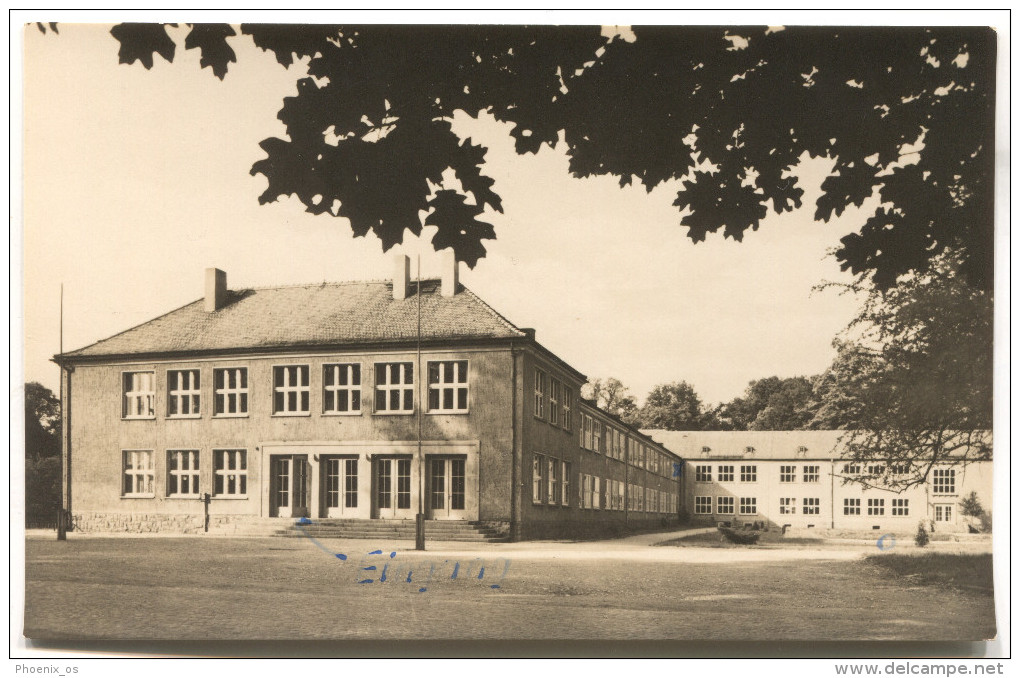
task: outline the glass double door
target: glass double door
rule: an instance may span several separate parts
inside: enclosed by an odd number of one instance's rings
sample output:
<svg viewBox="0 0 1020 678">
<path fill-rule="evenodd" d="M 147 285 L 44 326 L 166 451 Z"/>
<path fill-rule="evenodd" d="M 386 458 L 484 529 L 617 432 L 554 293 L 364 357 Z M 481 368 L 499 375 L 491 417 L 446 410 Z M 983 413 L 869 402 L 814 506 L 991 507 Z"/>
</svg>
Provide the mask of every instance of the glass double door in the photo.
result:
<svg viewBox="0 0 1020 678">
<path fill-rule="evenodd" d="M 466 519 L 466 462 L 464 458 L 428 457 L 427 462 L 427 518 L 435 520 L 450 519 Z"/>
<path fill-rule="evenodd" d="M 414 518 L 418 507 L 412 505 L 412 457 L 378 457 L 373 460 L 373 518 Z"/>
<path fill-rule="evenodd" d="M 324 459 L 322 471 L 323 483 L 323 497 L 324 503 L 322 516 L 331 518 L 337 518 L 344 517 L 348 518 L 367 517 L 363 512 L 366 508 L 359 505 L 359 459 L 355 457 L 328 457 Z"/>
<path fill-rule="evenodd" d="M 309 517 L 308 479 L 310 472 L 307 455 L 272 455 L 270 459 L 270 517 Z"/>
</svg>

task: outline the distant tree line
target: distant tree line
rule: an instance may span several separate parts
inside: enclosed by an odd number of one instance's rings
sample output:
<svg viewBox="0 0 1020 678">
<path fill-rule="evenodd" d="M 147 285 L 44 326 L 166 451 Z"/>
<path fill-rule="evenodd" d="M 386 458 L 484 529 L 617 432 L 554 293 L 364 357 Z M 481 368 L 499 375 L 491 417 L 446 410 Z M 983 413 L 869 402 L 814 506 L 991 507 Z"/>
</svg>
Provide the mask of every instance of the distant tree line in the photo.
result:
<svg viewBox="0 0 1020 678">
<path fill-rule="evenodd" d="M 60 497 L 61 445 L 60 440 L 61 420 L 59 399 L 50 389 L 36 382 L 30 382 L 25 385 L 25 493 L 26 527 L 52 526 L 56 520 L 56 514 L 61 505 Z"/>
</svg>

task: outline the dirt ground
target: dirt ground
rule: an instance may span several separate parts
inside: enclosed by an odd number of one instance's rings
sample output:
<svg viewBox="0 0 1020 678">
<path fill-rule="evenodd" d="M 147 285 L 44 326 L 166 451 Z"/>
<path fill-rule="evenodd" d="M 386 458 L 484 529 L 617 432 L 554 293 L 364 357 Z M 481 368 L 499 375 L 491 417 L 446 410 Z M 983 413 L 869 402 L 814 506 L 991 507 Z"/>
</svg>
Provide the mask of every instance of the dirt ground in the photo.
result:
<svg viewBox="0 0 1020 678">
<path fill-rule="evenodd" d="M 610 542 L 467 545 L 439 544 L 420 554 L 403 543 L 376 549 L 374 542 L 294 539 L 225 539 L 199 538 L 77 538 L 62 542 L 29 538 L 26 543 L 25 635 L 31 638 L 62 639 L 429 639 L 868 640 L 981 640 L 995 636 L 993 596 L 988 592 L 924 585 L 863 560 L 864 549 L 802 545 L 799 549 L 732 549 L 652 546 L 656 539 L 627 539 Z"/>
</svg>

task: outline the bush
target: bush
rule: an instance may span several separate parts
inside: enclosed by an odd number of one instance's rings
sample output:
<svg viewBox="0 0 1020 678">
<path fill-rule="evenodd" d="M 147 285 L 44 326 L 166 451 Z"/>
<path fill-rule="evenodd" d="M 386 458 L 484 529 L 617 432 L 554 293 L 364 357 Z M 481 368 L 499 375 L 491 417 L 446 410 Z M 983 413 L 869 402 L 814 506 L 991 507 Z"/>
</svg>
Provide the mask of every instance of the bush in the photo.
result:
<svg viewBox="0 0 1020 678">
<path fill-rule="evenodd" d="M 718 531 L 729 541 L 732 543 L 744 545 L 752 545 L 756 544 L 761 534 L 754 531 L 738 531 L 731 528 L 721 527 L 717 527 Z"/>
<path fill-rule="evenodd" d="M 917 532 L 914 540 L 916 545 L 920 547 L 925 547 L 930 541 L 930 536 L 923 522 L 919 523 Z"/>
<path fill-rule="evenodd" d="M 61 459 L 50 457 L 34 461 L 26 460 L 25 491 L 26 527 L 43 526 L 48 526 L 55 523 L 57 511 L 61 508 Z"/>
</svg>

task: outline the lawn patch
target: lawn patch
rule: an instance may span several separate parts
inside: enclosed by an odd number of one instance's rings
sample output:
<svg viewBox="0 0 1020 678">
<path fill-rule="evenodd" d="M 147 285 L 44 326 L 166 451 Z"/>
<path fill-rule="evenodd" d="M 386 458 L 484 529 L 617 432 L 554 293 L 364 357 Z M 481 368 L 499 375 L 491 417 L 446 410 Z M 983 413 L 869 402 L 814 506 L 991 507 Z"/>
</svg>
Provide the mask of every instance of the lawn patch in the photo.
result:
<svg viewBox="0 0 1020 678">
<path fill-rule="evenodd" d="M 888 571 L 907 582 L 920 585 L 957 588 L 967 591 L 993 595 L 993 586 L 992 554 L 956 554 L 928 552 L 919 554 L 884 554 L 868 556 L 865 561 Z"/>
</svg>

